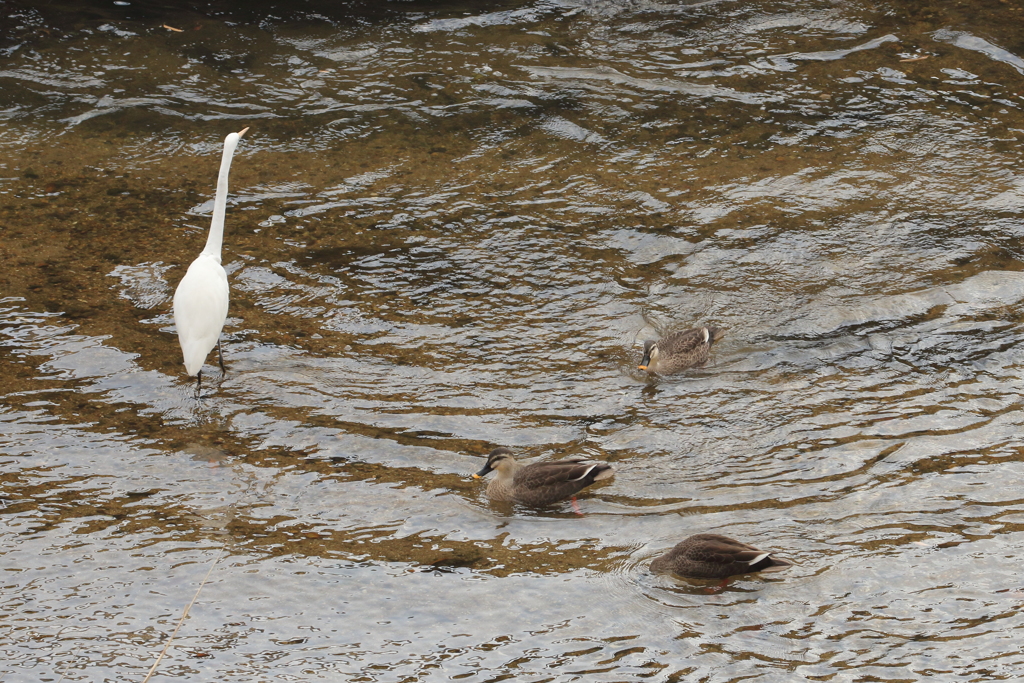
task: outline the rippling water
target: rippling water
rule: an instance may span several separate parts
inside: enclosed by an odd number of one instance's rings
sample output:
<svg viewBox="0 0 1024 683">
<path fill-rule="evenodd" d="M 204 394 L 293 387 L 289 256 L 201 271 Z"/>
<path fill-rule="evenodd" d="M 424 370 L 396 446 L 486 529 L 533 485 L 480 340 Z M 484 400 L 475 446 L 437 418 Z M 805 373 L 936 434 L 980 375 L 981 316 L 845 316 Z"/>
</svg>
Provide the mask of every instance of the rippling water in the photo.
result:
<svg viewBox="0 0 1024 683">
<path fill-rule="evenodd" d="M 157 673 L 160 678 L 230 681 L 852 681 L 1017 680 L 1024 677 L 1019 559 L 1024 549 L 1024 460 L 1021 442 L 1024 192 L 1020 143 L 1024 138 L 1024 6 L 1010 3 L 654 2 L 559 0 L 502 3 L 351 2 L 0 3 L 0 392 L 0 565 L 0 679 L 141 681 L 211 566 L 213 570 Z M 232 289 L 222 380 L 213 361 L 197 401 L 173 333 L 169 296 L 206 238 L 223 135 L 250 125 L 232 169 L 224 258 Z M 490 505 L 470 476 L 496 444 L 525 457 L 594 456 L 617 464 L 617 478 L 581 497 L 582 517 L 567 504 L 541 511 Z M 717 531 L 778 552 L 798 563 L 785 573 L 737 578 L 726 586 L 649 575 L 647 562 L 688 534 Z M 652 381 L 635 370 L 643 339 L 704 322 L 729 328 L 707 367 Z"/>
</svg>

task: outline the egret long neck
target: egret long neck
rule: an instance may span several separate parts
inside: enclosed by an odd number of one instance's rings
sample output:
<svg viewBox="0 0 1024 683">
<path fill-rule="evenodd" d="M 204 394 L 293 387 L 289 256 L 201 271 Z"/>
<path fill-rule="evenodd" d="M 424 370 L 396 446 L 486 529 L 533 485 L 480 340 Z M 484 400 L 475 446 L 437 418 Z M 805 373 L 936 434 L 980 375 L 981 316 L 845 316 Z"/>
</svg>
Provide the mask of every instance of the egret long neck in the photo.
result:
<svg viewBox="0 0 1024 683">
<path fill-rule="evenodd" d="M 225 139 L 221 165 L 219 171 L 213 216 L 207 242 L 204 248 L 203 252 L 212 256 L 220 263 L 221 258 L 229 173 L 233 155 L 239 140 L 239 134 L 231 133 Z"/>
</svg>

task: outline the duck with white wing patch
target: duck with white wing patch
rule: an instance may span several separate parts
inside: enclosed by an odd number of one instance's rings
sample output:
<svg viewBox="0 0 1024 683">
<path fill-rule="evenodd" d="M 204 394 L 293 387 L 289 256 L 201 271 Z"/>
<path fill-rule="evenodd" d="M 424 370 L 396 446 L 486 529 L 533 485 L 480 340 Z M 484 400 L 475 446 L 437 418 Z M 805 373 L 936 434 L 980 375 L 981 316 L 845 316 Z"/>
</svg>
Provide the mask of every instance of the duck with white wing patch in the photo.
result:
<svg viewBox="0 0 1024 683">
<path fill-rule="evenodd" d="M 492 471 L 497 473 L 487 486 L 487 494 L 492 500 L 516 502 L 532 506 L 545 506 L 574 497 L 576 493 L 596 482 L 610 479 L 614 474 L 614 467 L 608 463 L 583 459 L 571 459 L 539 462 L 523 465 L 516 461 L 510 449 L 500 446 L 491 452 L 485 465 L 473 478 L 481 478 Z"/>
<path fill-rule="evenodd" d="M 654 374 L 667 375 L 677 373 L 690 368 L 702 365 L 710 358 L 710 347 L 724 336 L 726 328 L 713 326 L 706 326 L 672 333 L 657 341 L 646 341 L 644 345 L 644 355 L 638 369 Z"/>
</svg>

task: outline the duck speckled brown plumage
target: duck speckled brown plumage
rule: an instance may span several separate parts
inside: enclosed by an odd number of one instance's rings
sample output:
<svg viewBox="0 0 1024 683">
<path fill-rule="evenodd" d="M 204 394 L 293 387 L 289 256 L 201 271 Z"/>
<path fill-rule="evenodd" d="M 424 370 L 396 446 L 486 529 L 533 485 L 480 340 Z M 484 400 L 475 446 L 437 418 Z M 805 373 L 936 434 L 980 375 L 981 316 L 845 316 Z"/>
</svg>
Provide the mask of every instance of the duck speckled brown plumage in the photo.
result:
<svg viewBox="0 0 1024 683">
<path fill-rule="evenodd" d="M 664 375 L 676 373 L 705 363 L 710 356 L 710 346 L 724 336 L 725 328 L 712 326 L 706 326 L 672 333 L 657 341 L 646 341 L 644 345 L 644 356 L 639 366 L 640 370 Z"/>
<path fill-rule="evenodd" d="M 783 570 L 793 564 L 789 561 L 771 556 L 769 552 L 718 534 L 697 534 L 683 540 L 666 553 L 651 562 L 650 569 L 652 573 L 673 573 L 684 577 L 706 579 L 725 578 L 729 576 L 754 572 L 770 572 Z"/>
<path fill-rule="evenodd" d="M 508 448 L 498 447 L 491 452 L 485 465 L 473 478 L 480 478 L 492 471 L 497 474 L 487 485 L 487 495 L 495 501 L 512 501 L 532 506 L 544 506 L 567 499 L 594 482 L 611 478 L 615 472 L 611 464 L 598 461 L 578 459 L 539 462 L 523 465 L 517 462 Z"/>
</svg>

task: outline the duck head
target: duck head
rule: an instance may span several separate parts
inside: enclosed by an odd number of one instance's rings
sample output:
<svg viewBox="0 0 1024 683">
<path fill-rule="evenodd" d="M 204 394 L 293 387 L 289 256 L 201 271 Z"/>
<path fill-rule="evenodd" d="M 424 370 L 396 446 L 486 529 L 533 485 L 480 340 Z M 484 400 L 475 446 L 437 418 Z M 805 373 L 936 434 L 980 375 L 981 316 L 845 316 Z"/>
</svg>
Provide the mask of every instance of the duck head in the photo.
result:
<svg viewBox="0 0 1024 683">
<path fill-rule="evenodd" d="M 480 478 L 494 470 L 503 471 L 508 468 L 514 467 L 515 462 L 511 450 L 504 447 L 500 447 L 493 450 L 489 455 L 486 463 L 482 469 L 477 473 L 473 475 L 473 478 Z"/>
<path fill-rule="evenodd" d="M 646 371 L 653 371 L 652 366 L 656 365 L 659 353 L 659 349 L 656 341 L 645 341 L 644 346 L 644 355 L 638 369 Z"/>
</svg>

